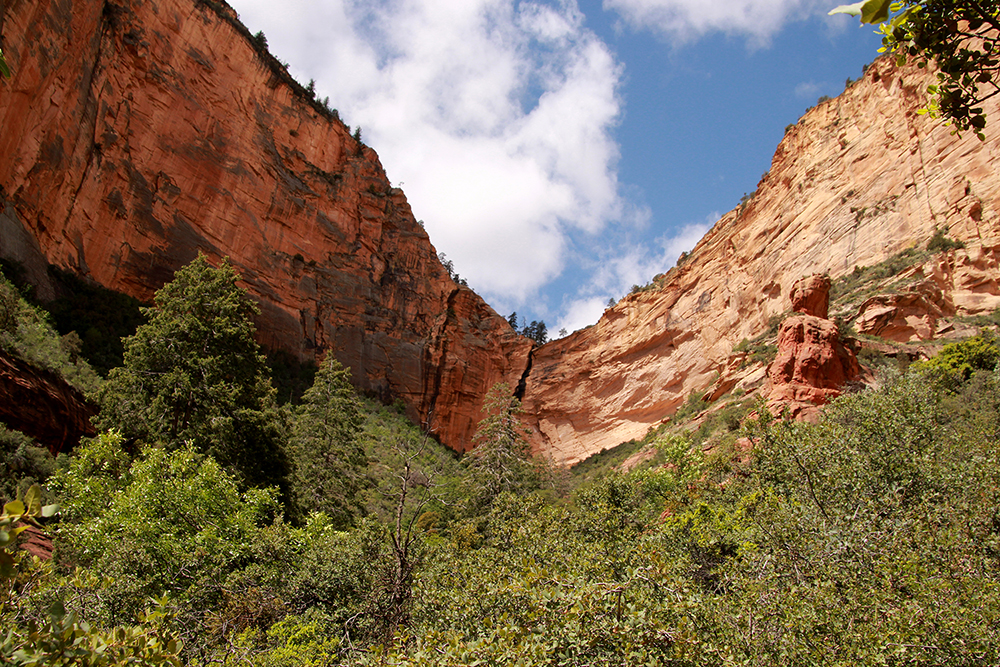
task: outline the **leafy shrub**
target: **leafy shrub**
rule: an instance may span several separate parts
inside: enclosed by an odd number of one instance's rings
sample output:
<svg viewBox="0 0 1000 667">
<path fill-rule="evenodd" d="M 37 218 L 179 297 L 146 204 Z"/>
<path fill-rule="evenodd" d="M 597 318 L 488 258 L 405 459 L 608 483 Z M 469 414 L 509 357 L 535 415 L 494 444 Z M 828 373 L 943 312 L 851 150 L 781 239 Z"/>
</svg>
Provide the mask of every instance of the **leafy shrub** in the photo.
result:
<svg viewBox="0 0 1000 667">
<path fill-rule="evenodd" d="M 928 252 L 936 253 L 949 251 L 955 249 L 966 248 L 963 242 L 946 237 L 946 229 L 942 227 L 940 228 L 935 228 L 935 231 L 928 243 L 926 248 Z"/>
<path fill-rule="evenodd" d="M 988 330 L 976 336 L 959 342 L 946 345 L 931 359 L 924 363 L 925 367 L 941 370 L 953 378 L 957 378 L 963 381 L 968 380 L 976 371 L 990 371 L 995 369 L 1000 359 L 1000 341 Z"/>
</svg>

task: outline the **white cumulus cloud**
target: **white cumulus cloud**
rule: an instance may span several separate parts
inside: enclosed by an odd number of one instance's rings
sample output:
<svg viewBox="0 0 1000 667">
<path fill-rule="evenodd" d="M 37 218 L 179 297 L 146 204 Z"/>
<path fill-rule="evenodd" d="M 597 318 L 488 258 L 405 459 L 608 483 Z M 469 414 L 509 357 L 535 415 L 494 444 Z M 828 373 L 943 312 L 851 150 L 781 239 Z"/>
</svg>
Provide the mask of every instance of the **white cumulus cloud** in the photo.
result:
<svg viewBox="0 0 1000 667">
<path fill-rule="evenodd" d="M 680 254 L 691 250 L 721 216 L 714 211 L 701 222 L 684 225 L 681 229 L 660 237 L 652 247 L 623 245 L 608 253 L 591 274 L 591 279 L 581 286 L 576 294 L 567 297 L 561 309 L 563 314 L 552 331 L 564 330 L 571 332 L 596 322 L 607 306 L 609 299 L 616 300 L 630 291 L 633 285 L 644 285 L 654 276 L 674 266 Z"/>
<path fill-rule="evenodd" d="M 604 9 L 617 11 L 633 28 L 649 28 L 661 32 L 674 41 L 681 42 L 693 41 L 705 34 L 716 31 L 749 36 L 754 44 L 764 44 L 789 21 L 830 9 L 835 3 L 828 3 L 818 0 L 604 0 Z"/>
<path fill-rule="evenodd" d="M 290 71 L 301 81 L 315 80 L 319 98 L 328 97 L 346 122 L 363 128 L 363 139 L 377 150 L 391 180 L 404 188 L 416 216 L 422 219 L 436 247 L 453 261 L 456 270 L 487 298 L 522 304 L 565 268 L 569 235 L 595 235 L 609 224 L 626 224 L 617 176 L 618 147 L 612 135 L 623 105 L 618 92 L 623 70 L 606 45 L 584 26 L 584 18 L 574 0 L 285 0 L 279 7 L 265 0 L 230 0 L 250 31 L 264 30 L 273 54 L 291 63 Z"/>
</svg>

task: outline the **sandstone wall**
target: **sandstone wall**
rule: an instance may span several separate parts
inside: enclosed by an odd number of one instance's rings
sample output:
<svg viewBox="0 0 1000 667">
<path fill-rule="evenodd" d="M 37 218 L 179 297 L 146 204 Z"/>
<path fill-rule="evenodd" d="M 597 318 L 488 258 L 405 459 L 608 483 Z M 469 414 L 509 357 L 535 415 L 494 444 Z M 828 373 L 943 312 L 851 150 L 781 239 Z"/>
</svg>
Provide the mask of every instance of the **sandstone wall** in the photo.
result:
<svg viewBox="0 0 1000 667">
<path fill-rule="evenodd" d="M 37 257 L 144 300 L 200 251 L 216 259 L 228 255 L 263 310 L 259 325 L 262 343 L 306 357 L 327 348 L 352 369 L 358 387 L 388 398 L 403 398 L 415 420 L 428 423 L 441 440 L 458 449 L 467 447 L 485 391 L 497 380 L 519 383 L 530 347 L 481 298 L 451 281 L 401 191 L 391 186 L 374 151 L 352 139 L 349 128 L 311 103 L 271 56 L 258 52 L 228 5 L 198 0 L 7 0 L 3 21 L 4 51 L 15 77 L 0 84 L 0 186 L 4 200 L 0 255 L 26 261 L 36 277 L 44 277 Z"/>
<path fill-rule="evenodd" d="M 968 246 L 939 259 L 934 278 L 961 315 L 988 311 L 999 306 L 1000 214 L 1000 106 L 995 99 L 988 103 L 989 122 L 984 143 L 970 134 L 958 139 L 938 120 L 916 113 L 924 104 L 929 74 L 916 68 L 896 69 L 888 60 L 877 60 L 842 96 L 819 105 L 788 130 L 752 200 L 723 217 L 680 265 L 667 273 L 660 288 L 627 296 L 591 327 L 535 350 L 524 401 L 535 431 L 534 446 L 561 462 L 571 463 L 603 449 L 641 436 L 675 411 L 690 392 L 704 390 L 724 367 L 733 346 L 764 331 L 769 318 L 788 309 L 791 284 L 806 274 L 828 272 L 834 277 L 881 261 L 911 245 L 924 245 L 938 226 Z"/>
<path fill-rule="evenodd" d="M 230 257 L 262 308 L 261 341 L 305 357 L 328 348 L 352 369 L 359 387 L 387 398 L 403 398 L 413 416 L 455 449 L 467 449 L 487 388 L 500 379 L 521 386 L 537 449 L 566 464 L 641 435 L 670 415 L 692 391 L 704 390 L 725 367 L 733 346 L 762 332 L 769 318 L 788 309 L 790 286 L 803 275 L 826 271 L 835 277 L 926 241 L 939 226 L 968 246 L 936 259 L 929 278 L 950 312 L 972 314 L 1000 307 L 1000 181 L 994 167 L 1000 146 L 1000 105 L 991 100 L 986 142 L 953 136 L 939 121 L 919 115 L 929 74 L 878 61 L 844 94 L 815 108 L 789 129 L 753 199 L 722 218 L 681 265 L 664 275 L 657 288 L 628 296 L 591 327 L 534 350 L 474 293 L 450 280 L 400 190 L 391 187 L 374 151 L 353 141 L 348 128 L 311 103 L 271 56 L 258 51 L 226 4 L 204 0 L 6 0 L 3 20 L 4 50 L 16 76 L 0 85 L 0 255 L 24 261 L 33 277 L 43 282 L 46 261 L 145 300 L 198 252 Z M 873 302 L 858 323 L 882 328 L 886 304 Z M 911 336 L 910 329 L 893 324 L 897 336 Z"/>
</svg>

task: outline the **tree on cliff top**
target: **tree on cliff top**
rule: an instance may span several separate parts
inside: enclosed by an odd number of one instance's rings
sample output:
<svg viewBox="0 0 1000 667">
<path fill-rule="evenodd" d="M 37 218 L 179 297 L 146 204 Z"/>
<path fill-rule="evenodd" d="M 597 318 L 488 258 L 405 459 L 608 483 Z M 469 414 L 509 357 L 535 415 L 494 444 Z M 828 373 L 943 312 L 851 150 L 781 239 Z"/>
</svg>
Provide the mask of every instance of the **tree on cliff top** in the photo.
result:
<svg viewBox="0 0 1000 667">
<path fill-rule="evenodd" d="M 176 273 L 174 279 L 155 294 L 155 307 L 143 309 L 148 321 L 125 341 L 124 366 L 112 370 L 101 394 L 100 429 L 119 427 L 126 441 L 160 444 L 174 450 L 190 442 L 197 450 L 211 455 L 249 486 L 279 485 L 286 495 L 289 464 L 282 446 L 284 427 L 263 355 L 254 339 L 253 315 L 259 311 L 243 289 L 235 286 L 239 276 L 226 259 L 215 269 L 202 254 Z"/>
<path fill-rule="evenodd" d="M 1000 0 L 864 0 L 855 4 L 839 6 L 829 13 L 846 13 L 859 16 L 862 23 L 879 24 L 884 46 L 880 51 L 896 54 L 899 65 L 913 57 L 921 68 L 932 60 L 938 68 L 938 84 L 929 86 L 932 100 L 925 111 L 935 115 L 943 114 L 958 131 L 972 130 L 981 141 L 985 138 L 982 131 L 987 121 L 981 103 L 1000 93 Z"/>
</svg>

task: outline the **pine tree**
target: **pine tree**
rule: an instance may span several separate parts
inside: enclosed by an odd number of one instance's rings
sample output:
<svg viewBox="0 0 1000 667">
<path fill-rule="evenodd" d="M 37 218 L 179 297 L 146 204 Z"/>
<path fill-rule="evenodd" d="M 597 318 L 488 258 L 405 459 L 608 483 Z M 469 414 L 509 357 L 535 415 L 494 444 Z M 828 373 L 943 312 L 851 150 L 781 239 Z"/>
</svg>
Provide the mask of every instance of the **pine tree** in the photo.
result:
<svg viewBox="0 0 1000 667">
<path fill-rule="evenodd" d="M 112 370 L 100 397 L 99 428 L 120 428 L 127 444 L 141 442 L 175 449 L 186 443 L 211 456 L 248 486 L 278 485 L 287 497 L 289 464 L 283 448 L 284 426 L 263 354 L 254 338 L 255 329 L 252 319 L 259 309 L 236 283 L 239 276 L 226 259 L 215 269 L 202 254 L 176 273 L 174 279 L 155 294 L 155 307 L 143 310 L 148 322 L 125 340 L 124 366 Z"/>
<path fill-rule="evenodd" d="M 292 432 L 291 449 L 295 464 L 295 496 L 302 512 L 321 511 L 327 514 L 337 528 L 348 528 L 353 522 L 353 518 L 362 512 L 359 494 L 366 482 L 367 457 L 359 441 L 363 423 L 363 416 L 355 393 L 350 381 L 350 371 L 342 367 L 332 354 L 328 354 L 317 373 L 313 386 L 304 393 L 301 405 L 296 409 Z"/>
<path fill-rule="evenodd" d="M 479 501 L 485 505 L 491 504 L 496 497 L 505 492 L 525 492 L 537 488 L 540 480 L 539 468 L 531 460 L 530 446 L 527 440 L 530 431 L 521 421 L 519 417 L 522 412 L 521 404 L 507 383 L 498 383 L 489 390 L 484 403 L 484 408 L 487 414 L 479 423 L 473 439 L 474 448 L 465 459 L 473 481 L 479 488 Z"/>
</svg>

